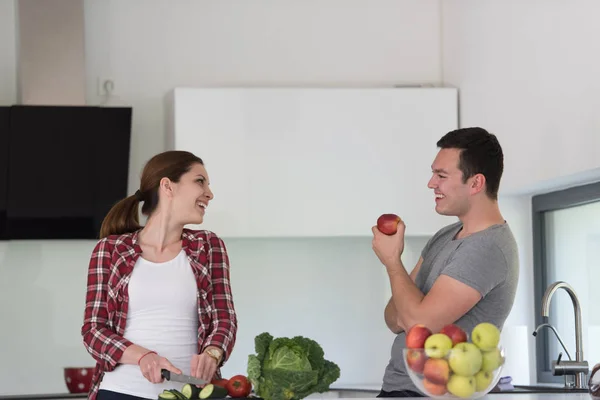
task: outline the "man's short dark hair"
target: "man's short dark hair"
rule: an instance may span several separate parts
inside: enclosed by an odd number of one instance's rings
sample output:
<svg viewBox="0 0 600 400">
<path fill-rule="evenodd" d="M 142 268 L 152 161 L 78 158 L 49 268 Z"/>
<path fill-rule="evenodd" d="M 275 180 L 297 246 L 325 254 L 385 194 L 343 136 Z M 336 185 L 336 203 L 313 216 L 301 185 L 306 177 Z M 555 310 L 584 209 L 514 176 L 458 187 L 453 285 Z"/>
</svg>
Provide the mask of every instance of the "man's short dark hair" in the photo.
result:
<svg viewBox="0 0 600 400">
<path fill-rule="evenodd" d="M 471 127 L 454 130 L 449 132 L 440 139 L 437 143 L 438 148 L 447 149 L 453 148 L 461 150 L 459 162 L 459 168 L 462 172 L 463 176 L 463 184 L 472 176 L 480 173 L 486 177 L 486 192 L 489 198 L 496 200 L 498 197 L 498 193 L 500 182 L 503 172 L 503 163 L 504 159 L 502 149 L 495 135 L 480 127 Z"/>
</svg>

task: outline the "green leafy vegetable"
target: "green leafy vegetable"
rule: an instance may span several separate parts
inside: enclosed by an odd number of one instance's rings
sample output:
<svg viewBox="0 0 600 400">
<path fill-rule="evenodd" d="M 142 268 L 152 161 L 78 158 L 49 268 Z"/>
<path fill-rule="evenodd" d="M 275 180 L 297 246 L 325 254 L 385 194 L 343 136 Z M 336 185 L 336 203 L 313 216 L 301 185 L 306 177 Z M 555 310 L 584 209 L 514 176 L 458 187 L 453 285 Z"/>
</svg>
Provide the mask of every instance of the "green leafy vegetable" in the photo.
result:
<svg viewBox="0 0 600 400">
<path fill-rule="evenodd" d="M 300 336 L 289 338 L 275 338 L 266 331 L 255 338 L 255 354 L 249 355 L 248 360 L 248 376 L 257 395 L 267 400 L 300 400 L 314 393 L 322 393 L 328 391 L 331 384 L 340 377 L 340 367 L 333 362 L 325 359 L 322 347 L 314 340 Z"/>
</svg>

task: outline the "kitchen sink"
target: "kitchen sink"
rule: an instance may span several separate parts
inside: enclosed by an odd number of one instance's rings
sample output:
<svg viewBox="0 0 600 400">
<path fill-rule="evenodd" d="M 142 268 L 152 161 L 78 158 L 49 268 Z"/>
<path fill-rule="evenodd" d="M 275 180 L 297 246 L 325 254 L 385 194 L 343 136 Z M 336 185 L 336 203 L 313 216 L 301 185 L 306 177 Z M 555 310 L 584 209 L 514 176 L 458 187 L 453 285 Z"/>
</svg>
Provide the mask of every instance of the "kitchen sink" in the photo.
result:
<svg viewBox="0 0 600 400">
<path fill-rule="evenodd" d="M 539 385 L 514 385 L 514 390 L 494 390 L 489 394 L 500 393 L 512 393 L 516 394 L 521 393 L 588 393 L 588 389 L 584 389 L 566 388 L 561 386 Z"/>
</svg>

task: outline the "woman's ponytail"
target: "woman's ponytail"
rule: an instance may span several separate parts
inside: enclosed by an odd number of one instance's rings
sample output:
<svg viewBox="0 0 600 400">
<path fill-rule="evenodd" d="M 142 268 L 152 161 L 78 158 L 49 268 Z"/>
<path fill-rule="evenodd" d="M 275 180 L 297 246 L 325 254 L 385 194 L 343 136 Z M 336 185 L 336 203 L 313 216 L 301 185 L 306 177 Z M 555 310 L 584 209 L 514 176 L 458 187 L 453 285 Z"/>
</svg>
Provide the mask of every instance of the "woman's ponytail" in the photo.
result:
<svg viewBox="0 0 600 400">
<path fill-rule="evenodd" d="M 124 199 L 113 206 L 104 219 L 100 231 L 100 239 L 116 234 L 118 235 L 133 232 L 141 228 L 139 221 L 139 205 L 140 201 L 137 193 Z"/>
</svg>

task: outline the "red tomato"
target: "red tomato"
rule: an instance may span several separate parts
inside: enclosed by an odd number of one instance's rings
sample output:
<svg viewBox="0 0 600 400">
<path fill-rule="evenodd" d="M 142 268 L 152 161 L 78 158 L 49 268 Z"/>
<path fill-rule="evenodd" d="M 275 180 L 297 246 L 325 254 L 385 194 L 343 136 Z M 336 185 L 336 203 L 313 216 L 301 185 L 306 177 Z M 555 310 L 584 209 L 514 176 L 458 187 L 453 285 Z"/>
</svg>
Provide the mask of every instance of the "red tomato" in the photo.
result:
<svg viewBox="0 0 600 400">
<path fill-rule="evenodd" d="M 230 378 L 227 384 L 226 388 L 228 392 L 229 396 L 235 398 L 246 397 L 250 394 L 251 390 L 251 384 L 247 378 L 243 375 L 237 375 Z"/>
</svg>

